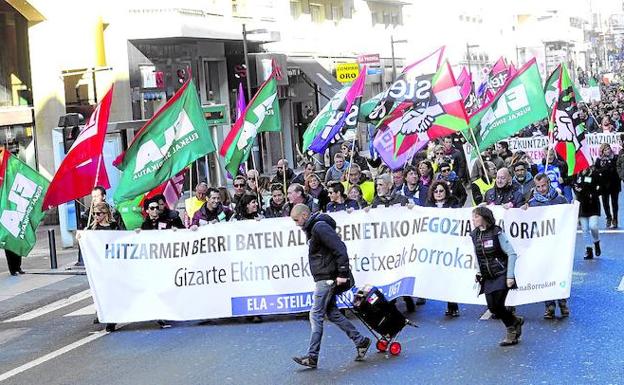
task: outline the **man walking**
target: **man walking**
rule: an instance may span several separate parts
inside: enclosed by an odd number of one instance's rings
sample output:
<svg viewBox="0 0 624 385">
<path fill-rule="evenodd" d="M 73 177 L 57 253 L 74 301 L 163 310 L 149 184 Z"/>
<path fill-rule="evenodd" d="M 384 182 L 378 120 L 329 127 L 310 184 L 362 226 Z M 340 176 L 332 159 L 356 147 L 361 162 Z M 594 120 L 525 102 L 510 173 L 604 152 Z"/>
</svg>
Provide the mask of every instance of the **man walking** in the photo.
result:
<svg viewBox="0 0 624 385">
<path fill-rule="evenodd" d="M 323 331 L 323 324 L 325 316 L 332 322 L 342 329 L 355 344 L 357 353 L 355 360 L 359 361 L 363 360 L 371 344 L 370 338 L 362 336 L 355 327 L 337 308 L 335 296 L 337 287 L 349 286 L 349 264 L 346 246 L 335 231 L 336 223 L 328 214 L 318 213 L 311 214 L 310 207 L 300 203 L 295 205 L 291 211 L 291 217 L 295 223 L 305 231 L 309 248 L 309 264 L 311 273 L 315 282 L 315 287 L 313 296 L 314 302 L 310 311 L 311 334 L 309 347 L 307 355 L 293 358 L 298 364 L 311 368 L 317 368 L 318 359 Z"/>
</svg>

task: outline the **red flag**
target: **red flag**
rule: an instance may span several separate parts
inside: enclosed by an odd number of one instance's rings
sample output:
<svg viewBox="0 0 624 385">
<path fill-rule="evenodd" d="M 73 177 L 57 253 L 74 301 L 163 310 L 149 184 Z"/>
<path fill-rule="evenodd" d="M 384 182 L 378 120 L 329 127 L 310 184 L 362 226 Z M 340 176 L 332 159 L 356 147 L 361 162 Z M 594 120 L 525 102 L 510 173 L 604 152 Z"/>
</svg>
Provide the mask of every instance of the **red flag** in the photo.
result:
<svg viewBox="0 0 624 385">
<path fill-rule="evenodd" d="M 113 86 L 108 92 L 92 113 L 87 123 L 74 142 L 62 162 L 52 180 L 43 201 L 43 206 L 46 210 L 59 205 L 88 195 L 96 185 L 109 189 L 110 185 L 104 163 L 102 152 L 109 116 L 113 92 Z"/>
<path fill-rule="evenodd" d="M 173 177 L 144 195 L 144 198 L 141 202 L 140 206 L 142 207 L 142 204 L 145 199 L 149 199 L 157 195 L 162 194 L 165 198 L 168 208 L 174 210 L 176 204 L 180 198 L 183 192 L 183 184 L 188 168 L 185 168 Z"/>
</svg>

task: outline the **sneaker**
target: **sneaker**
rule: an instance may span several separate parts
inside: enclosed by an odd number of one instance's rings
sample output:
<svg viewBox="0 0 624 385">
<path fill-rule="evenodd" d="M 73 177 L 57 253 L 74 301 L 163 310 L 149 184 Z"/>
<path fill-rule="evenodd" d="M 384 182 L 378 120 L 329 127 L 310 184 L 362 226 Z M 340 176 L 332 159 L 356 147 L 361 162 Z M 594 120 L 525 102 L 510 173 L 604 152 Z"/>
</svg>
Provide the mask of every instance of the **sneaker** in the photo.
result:
<svg viewBox="0 0 624 385">
<path fill-rule="evenodd" d="M 317 368 L 317 363 L 318 359 L 315 357 L 307 356 L 303 356 L 301 357 L 293 357 L 293 360 L 297 363 L 303 366 L 314 369 Z"/>
<path fill-rule="evenodd" d="M 593 249 L 590 247 L 586 247 L 586 250 L 584 258 L 586 260 L 593 259 Z"/>
<path fill-rule="evenodd" d="M 363 361 L 366 354 L 371 344 L 371 342 L 370 338 L 366 337 L 365 337 L 364 341 L 360 344 L 356 346 L 357 351 L 357 355 L 355 359 L 355 361 Z"/>
<path fill-rule="evenodd" d="M 555 306 L 551 305 L 552 306 L 547 306 L 543 317 L 545 319 L 554 319 L 555 315 Z"/>
</svg>

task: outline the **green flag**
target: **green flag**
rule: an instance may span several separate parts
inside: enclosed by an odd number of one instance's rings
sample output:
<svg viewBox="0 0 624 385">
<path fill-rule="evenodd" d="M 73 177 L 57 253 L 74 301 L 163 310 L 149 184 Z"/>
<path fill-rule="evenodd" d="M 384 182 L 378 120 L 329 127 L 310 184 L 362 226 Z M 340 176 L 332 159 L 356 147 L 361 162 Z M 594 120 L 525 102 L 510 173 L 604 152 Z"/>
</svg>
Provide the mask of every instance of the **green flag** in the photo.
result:
<svg viewBox="0 0 624 385">
<path fill-rule="evenodd" d="M 45 215 L 42 209 L 43 198 L 50 183 L 44 177 L 5 149 L 1 151 L 0 160 L 0 247 L 25 257 L 34 247 L 36 240 L 36 230 Z"/>
<path fill-rule="evenodd" d="M 503 89 L 499 90 L 494 99 L 479 110 L 470 118 L 470 126 L 474 131 L 479 152 L 500 140 L 510 137 L 525 127 L 548 116 L 547 106 L 545 102 L 544 94 L 539 73 L 535 59 L 528 62 L 511 78 L 507 82 Z"/>
<path fill-rule="evenodd" d="M 154 117 L 147 122 L 136 136 L 127 151 L 115 160 L 115 166 L 123 172 L 113 199 L 117 204 L 132 199 L 150 190 L 171 178 L 193 161 L 215 150 L 208 126 L 204 118 L 194 83 L 190 80 L 162 107 Z"/>
<path fill-rule="evenodd" d="M 277 84 L 275 70 L 269 78 L 261 86 L 242 114 L 232 127 L 220 150 L 220 154 L 225 157 L 226 164 L 225 168 L 232 176 L 236 175 L 240 164 L 247 160 L 253 144 L 256 134 L 264 132 L 279 132 L 281 129 L 281 121 L 277 91 Z"/>
<path fill-rule="evenodd" d="M 145 195 L 140 195 L 132 200 L 125 201 L 117 204 L 116 209 L 120 214 L 127 230 L 133 230 L 141 227 L 144 220 L 142 213 L 142 209 L 140 205 Z"/>
<path fill-rule="evenodd" d="M 550 75 L 546 81 L 544 85 L 544 92 L 546 103 L 548 107 L 549 116 L 552 112 L 553 107 L 559 97 L 559 81 L 561 74 L 561 63 Z M 573 89 L 576 96 L 577 102 L 583 102 L 581 95 L 575 84 L 572 84 Z"/>
</svg>

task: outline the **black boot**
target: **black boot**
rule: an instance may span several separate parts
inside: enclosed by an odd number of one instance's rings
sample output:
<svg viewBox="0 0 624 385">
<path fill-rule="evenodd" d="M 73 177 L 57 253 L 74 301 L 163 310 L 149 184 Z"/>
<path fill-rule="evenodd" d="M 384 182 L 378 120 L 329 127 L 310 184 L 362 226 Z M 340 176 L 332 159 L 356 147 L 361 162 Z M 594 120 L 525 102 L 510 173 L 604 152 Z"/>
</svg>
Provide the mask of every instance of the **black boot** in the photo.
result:
<svg viewBox="0 0 624 385">
<path fill-rule="evenodd" d="M 586 250 L 584 258 L 586 260 L 593 259 L 593 249 L 590 247 L 586 247 Z"/>
<path fill-rule="evenodd" d="M 594 250 L 595 256 L 600 256 L 601 254 L 601 252 L 600 241 L 596 241 L 598 242 L 594 242 Z"/>
</svg>

